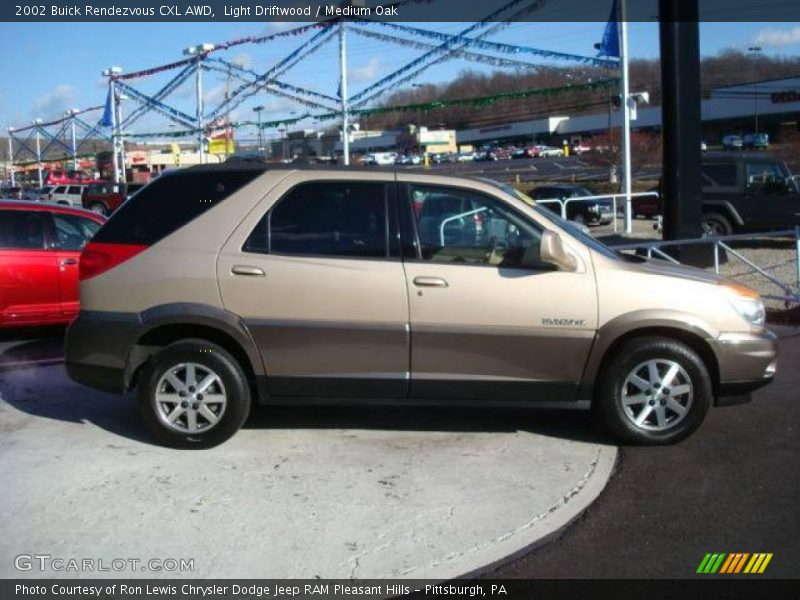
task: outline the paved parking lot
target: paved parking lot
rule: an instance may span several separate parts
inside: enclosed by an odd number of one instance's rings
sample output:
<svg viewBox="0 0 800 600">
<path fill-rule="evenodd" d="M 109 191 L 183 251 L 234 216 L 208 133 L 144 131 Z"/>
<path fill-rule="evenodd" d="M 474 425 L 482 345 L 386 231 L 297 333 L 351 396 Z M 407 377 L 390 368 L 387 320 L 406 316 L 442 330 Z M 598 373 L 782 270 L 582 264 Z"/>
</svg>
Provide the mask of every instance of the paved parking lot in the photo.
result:
<svg viewBox="0 0 800 600">
<path fill-rule="evenodd" d="M 94 392 L 69 381 L 59 360 L 60 330 L 48 330 L 35 339 L 9 335 L 0 345 L 0 477 L 5 487 L 0 504 L 4 532 L 0 544 L 0 577 L 37 577 L 41 572 L 16 572 L 12 561 L 20 553 L 43 553 L 62 558 L 125 559 L 194 559 L 193 572 L 124 572 L 125 576 L 366 578 L 375 577 L 451 578 L 476 570 L 544 540 L 574 519 L 598 496 L 612 472 L 617 448 L 596 435 L 586 415 L 548 412 L 381 408 L 270 408 L 257 410 L 244 429 L 223 446 L 204 451 L 178 451 L 154 445 L 140 423 L 133 398 Z M 88 576 L 99 575 L 45 572 L 44 576 Z"/>
</svg>

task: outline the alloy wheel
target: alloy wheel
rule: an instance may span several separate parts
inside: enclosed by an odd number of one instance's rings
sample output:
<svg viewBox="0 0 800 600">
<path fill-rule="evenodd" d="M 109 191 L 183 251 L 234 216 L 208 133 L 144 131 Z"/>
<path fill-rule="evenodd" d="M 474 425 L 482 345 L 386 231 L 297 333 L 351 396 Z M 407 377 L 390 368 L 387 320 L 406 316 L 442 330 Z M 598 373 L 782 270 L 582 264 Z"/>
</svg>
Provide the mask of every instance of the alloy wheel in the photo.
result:
<svg viewBox="0 0 800 600">
<path fill-rule="evenodd" d="M 689 375 L 679 363 L 666 359 L 651 359 L 640 364 L 631 370 L 625 379 L 622 388 L 622 404 L 625 416 L 638 428 L 650 431 L 665 431 L 671 429 L 686 418 L 690 411 L 693 400 L 693 387 Z"/>
<path fill-rule="evenodd" d="M 227 404 L 227 397 L 225 387 L 220 376 L 209 367 L 196 363 L 188 362 L 178 364 L 170 368 L 162 375 L 157 384 L 154 398 L 154 402 L 159 420 L 167 427 L 181 433 L 200 433 L 208 431 L 217 425 L 224 414 Z"/>
</svg>

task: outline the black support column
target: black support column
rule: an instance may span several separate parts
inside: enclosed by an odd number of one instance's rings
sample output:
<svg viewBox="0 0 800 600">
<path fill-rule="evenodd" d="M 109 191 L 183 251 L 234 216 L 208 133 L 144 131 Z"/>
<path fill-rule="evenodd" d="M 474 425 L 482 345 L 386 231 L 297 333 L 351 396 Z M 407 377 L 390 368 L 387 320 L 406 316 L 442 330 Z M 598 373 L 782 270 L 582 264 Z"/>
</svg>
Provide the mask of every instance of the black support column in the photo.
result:
<svg viewBox="0 0 800 600">
<path fill-rule="evenodd" d="M 665 199 L 663 212 L 664 222 L 664 239 L 695 238 L 701 236 L 701 181 L 700 177 L 701 153 L 701 102 L 698 9 L 698 0 L 659 0 L 660 42 L 662 97 L 663 165 L 662 193 Z"/>
</svg>

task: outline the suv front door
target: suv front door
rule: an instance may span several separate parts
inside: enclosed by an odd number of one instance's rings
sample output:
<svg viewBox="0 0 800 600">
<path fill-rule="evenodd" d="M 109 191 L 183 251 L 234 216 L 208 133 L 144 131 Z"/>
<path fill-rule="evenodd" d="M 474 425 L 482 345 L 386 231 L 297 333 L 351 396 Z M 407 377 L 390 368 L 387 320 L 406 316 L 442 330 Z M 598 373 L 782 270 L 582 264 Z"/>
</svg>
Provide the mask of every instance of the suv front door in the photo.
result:
<svg viewBox="0 0 800 600">
<path fill-rule="evenodd" d="M 785 170 L 782 163 L 759 160 L 754 161 L 745 161 L 744 168 L 745 184 L 744 195 L 751 209 L 749 219 L 753 227 L 761 229 L 781 229 L 800 222 L 800 195 L 793 188 L 789 188 L 786 183 L 788 174 Z"/>
<path fill-rule="evenodd" d="M 410 183 L 401 187 L 401 226 L 405 239 L 411 238 L 412 244 L 404 243 L 404 265 L 409 295 L 411 322 L 411 397 L 416 398 L 449 398 L 513 403 L 524 401 L 557 402 L 574 400 L 597 326 L 596 292 L 590 260 L 580 260 L 577 272 L 561 272 L 548 265 L 536 264 L 543 228 L 522 213 L 492 195 L 465 188 Z"/>
<path fill-rule="evenodd" d="M 243 222 L 219 254 L 218 277 L 224 307 L 242 318 L 254 337 L 262 355 L 271 396 L 363 397 L 405 398 L 408 385 L 409 356 L 408 299 L 399 253 L 393 180 L 351 181 L 336 174 L 328 181 L 307 181 L 302 172 L 284 179 Z"/>
</svg>

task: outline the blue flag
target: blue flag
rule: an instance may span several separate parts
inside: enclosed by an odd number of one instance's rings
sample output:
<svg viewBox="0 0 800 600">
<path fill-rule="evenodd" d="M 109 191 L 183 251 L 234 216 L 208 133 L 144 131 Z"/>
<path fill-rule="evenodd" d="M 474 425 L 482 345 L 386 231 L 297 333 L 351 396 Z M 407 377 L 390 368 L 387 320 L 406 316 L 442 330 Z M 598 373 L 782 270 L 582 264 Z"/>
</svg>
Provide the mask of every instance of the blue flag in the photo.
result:
<svg viewBox="0 0 800 600">
<path fill-rule="evenodd" d="M 111 90 L 109 89 L 105 106 L 100 125 L 104 127 L 113 127 L 112 108 L 112 103 Z"/>
<path fill-rule="evenodd" d="M 608 22 L 604 31 L 603 37 L 598 49 L 598 56 L 620 58 L 620 46 L 618 20 L 618 0 L 612 0 L 612 7 Z"/>
</svg>

